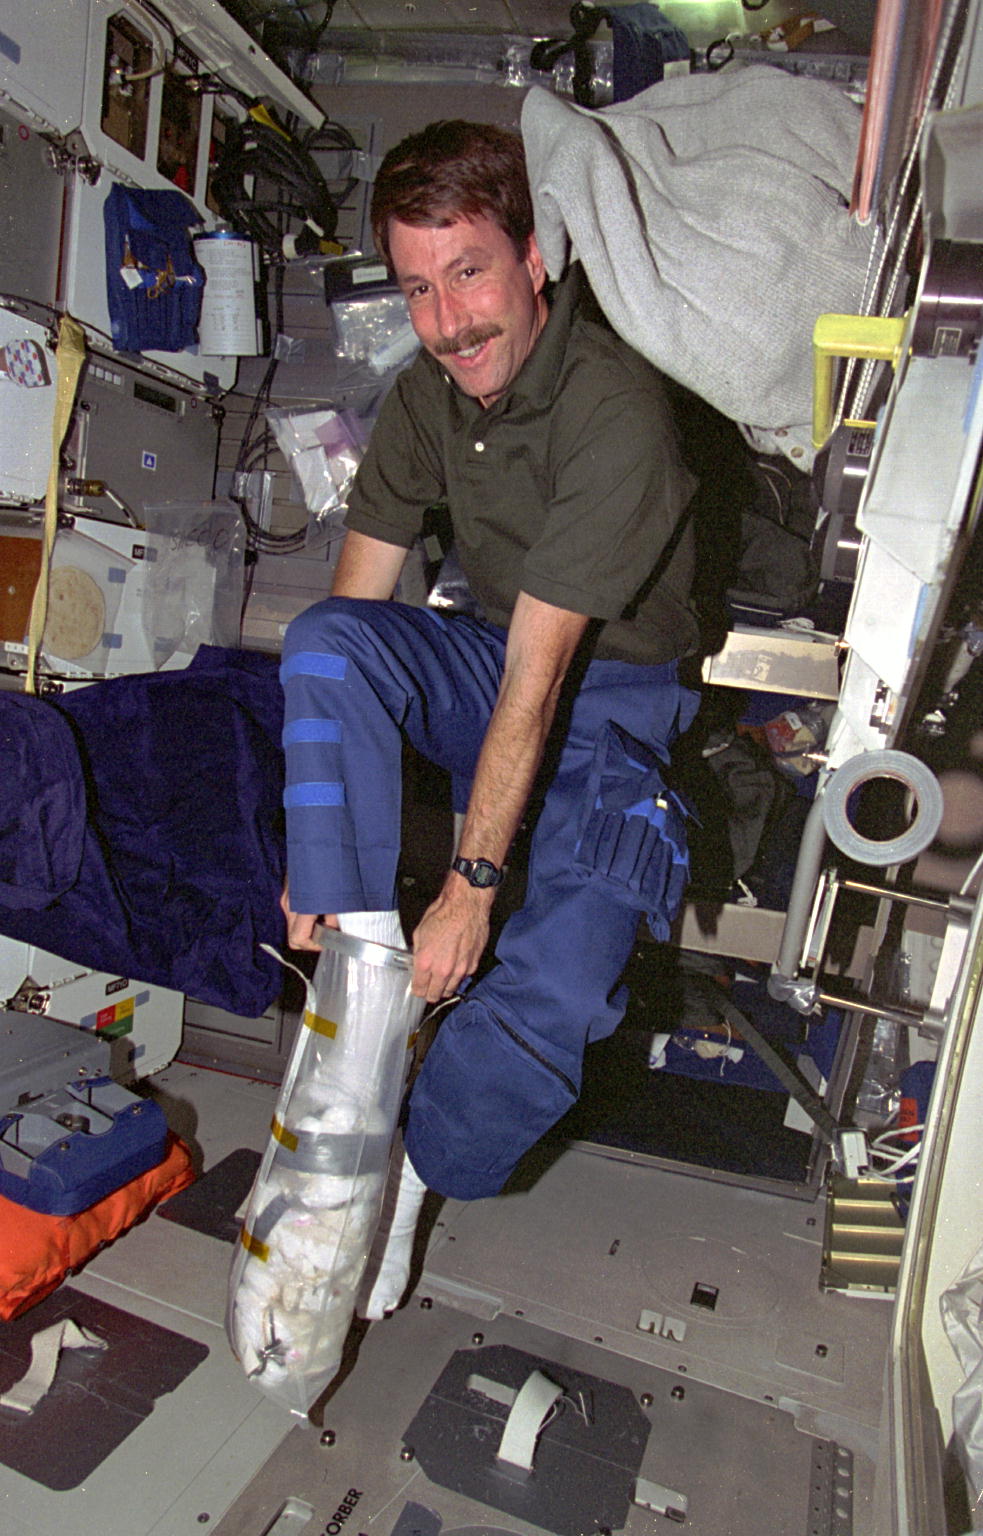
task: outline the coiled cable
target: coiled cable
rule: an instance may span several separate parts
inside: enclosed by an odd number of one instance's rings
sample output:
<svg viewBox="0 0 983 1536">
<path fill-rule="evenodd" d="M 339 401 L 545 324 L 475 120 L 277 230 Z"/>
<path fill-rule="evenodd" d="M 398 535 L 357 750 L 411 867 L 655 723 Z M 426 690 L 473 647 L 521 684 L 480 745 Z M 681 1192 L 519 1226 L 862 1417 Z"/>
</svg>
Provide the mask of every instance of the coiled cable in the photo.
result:
<svg viewBox="0 0 983 1536">
<path fill-rule="evenodd" d="M 358 149 L 352 136 L 341 124 L 327 123 L 297 138 L 277 123 L 262 107 L 254 107 L 244 121 L 230 124 L 213 177 L 212 190 L 223 217 L 238 231 L 251 237 L 269 257 L 282 254 L 284 237 L 292 224 L 307 232 L 310 252 L 333 240 L 337 228 L 339 208 L 351 192 L 358 178 L 346 173 L 329 186 L 314 157 L 315 151 L 329 149 L 353 155 Z"/>
</svg>

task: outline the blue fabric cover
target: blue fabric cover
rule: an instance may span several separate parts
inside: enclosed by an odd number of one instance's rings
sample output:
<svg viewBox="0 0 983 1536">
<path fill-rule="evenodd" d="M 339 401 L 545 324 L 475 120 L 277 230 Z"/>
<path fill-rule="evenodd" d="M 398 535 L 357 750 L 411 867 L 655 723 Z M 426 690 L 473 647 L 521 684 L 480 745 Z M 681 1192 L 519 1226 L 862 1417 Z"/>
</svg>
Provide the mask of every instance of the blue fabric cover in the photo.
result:
<svg viewBox="0 0 983 1536">
<path fill-rule="evenodd" d="M 68 890 L 78 875 L 83 853 L 85 817 L 85 784 L 72 730 L 56 711 L 38 705 L 37 700 L 23 695 L 0 694 L 0 833 L 0 902 L 13 909 L 41 907 Z"/>
<path fill-rule="evenodd" d="M 0 933 L 40 946 L 80 965 L 173 988 L 246 1017 L 261 1014 L 281 988 L 280 964 L 259 949 L 264 942 L 282 949 L 286 934 L 279 902 L 285 868 L 282 816 L 282 700 L 273 658 L 203 646 L 186 671 L 117 678 L 78 690 L 51 703 L 23 695 L 0 694 Z"/>
<path fill-rule="evenodd" d="M 195 258 L 190 230 L 200 224 L 200 216 L 192 201 L 177 189 L 136 189 L 117 183 L 111 189 L 104 205 L 107 295 L 114 348 L 119 351 L 181 351 L 196 344 L 205 275 Z M 125 263 L 140 279 L 131 289 L 120 274 Z"/>
<path fill-rule="evenodd" d="M 615 103 L 627 100 L 663 79 L 665 63 L 690 59 L 691 50 L 685 33 L 665 16 L 657 6 L 646 0 L 642 3 L 606 7 L 605 15 L 613 33 L 613 62 L 612 95 Z"/>
</svg>

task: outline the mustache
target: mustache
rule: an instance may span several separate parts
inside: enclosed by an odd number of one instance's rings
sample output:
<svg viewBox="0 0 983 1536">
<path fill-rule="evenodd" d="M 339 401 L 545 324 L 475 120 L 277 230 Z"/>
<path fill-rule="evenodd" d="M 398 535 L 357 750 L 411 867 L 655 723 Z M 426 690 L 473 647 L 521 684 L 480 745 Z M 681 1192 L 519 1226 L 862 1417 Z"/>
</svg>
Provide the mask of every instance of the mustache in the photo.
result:
<svg viewBox="0 0 983 1536">
<path fill-rule="evenodd" d="M 502 327 L 490 323 L 481 327 L 470 327 L 450 338 L 439 340 L 433 346 L 434 356 L 441 357 L 467 350 L 478 346 L 503 334 Z"/>
</svg>

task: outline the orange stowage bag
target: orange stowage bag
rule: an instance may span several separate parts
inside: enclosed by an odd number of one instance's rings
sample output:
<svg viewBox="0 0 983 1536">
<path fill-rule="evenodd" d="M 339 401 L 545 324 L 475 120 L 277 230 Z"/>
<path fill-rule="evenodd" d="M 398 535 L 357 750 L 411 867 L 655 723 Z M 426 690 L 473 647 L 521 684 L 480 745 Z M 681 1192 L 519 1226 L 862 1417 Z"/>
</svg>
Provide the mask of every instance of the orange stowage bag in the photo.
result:
<svg viewBox="0 0 983 1536">
<path fill-rule="evenodd" d="M 66 1275 L 81 1268 L 100 1248 L 111 1242 L 160 1203 L 192 1183 L 195 1177 L 190 1152 L 184 1143 L 172 1133 L 168 1136 L 168 1151 L 161 1163 L 76 1215 L 58 1216 L 39 1213 L 0 1196 L 0 1319 L 11 1320 L 55 1290 Z"/>
</svg>

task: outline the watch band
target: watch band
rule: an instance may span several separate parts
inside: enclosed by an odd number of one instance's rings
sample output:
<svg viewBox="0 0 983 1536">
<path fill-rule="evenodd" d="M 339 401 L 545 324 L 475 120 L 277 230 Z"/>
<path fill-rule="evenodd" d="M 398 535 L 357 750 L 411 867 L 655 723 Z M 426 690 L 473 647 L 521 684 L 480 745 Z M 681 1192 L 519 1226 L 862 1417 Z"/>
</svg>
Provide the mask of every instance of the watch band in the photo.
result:
<svg viewBox="0 0 983 1536">
<path fill-rule="evenodd" d="M 474 888 L 490 888 L 498 886 L 504 878 L 503 870 L 486 859 L 480 858 L 472 860 L 457 856 L 451 862 L 452 869 L 463 876 Z"/>
</svg>

